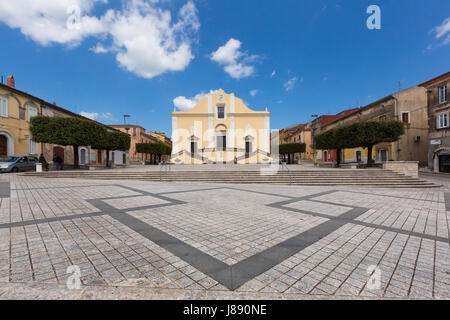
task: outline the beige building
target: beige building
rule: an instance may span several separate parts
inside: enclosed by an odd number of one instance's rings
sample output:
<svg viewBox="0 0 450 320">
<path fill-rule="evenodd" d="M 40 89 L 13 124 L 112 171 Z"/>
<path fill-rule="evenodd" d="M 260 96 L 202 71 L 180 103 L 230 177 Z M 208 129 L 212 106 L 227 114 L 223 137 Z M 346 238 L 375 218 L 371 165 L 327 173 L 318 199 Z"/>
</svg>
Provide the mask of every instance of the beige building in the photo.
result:
<svg viewBox="0 0 450 320">
<path fill-rule="evenodd" d="M 8 76 L 6 84 L 0 83 L 0 157 L 16 155 L 31 155 L 38 156 L 42 153 L 48 162 L 51 164 L 54 157 L 59 156 L 63 159 L 65 167 L 72 167 L 74 159 L 74 151 L 72 146 L 63 146 L 51 144 L 33 142 L 30 130 L 30 121 L 32 117 L 39 115 L 54 117 L 75 117 L 87 119 L 80 115 L 72 112 L 53 103 L 50 103 L 28 93 L 17 89 L 15 80 L 13 76 Z M 106 150 L 101 150 L 91 149 L 87 146 L 80 146 L 78 150 L 79 165 L 84 165 L 105 164 L 106 160 Z M 110 151 L 110 160 L 114 164 L 121 165 L 126 163 L 126 153 L 121 151 Z M 112 127 L 105 126 L 107 130 L 114 130 Z"/>
<path fill-rule="evenodd" d="M 245 164 L 250 163 L 267 163 L 271 161 L 270 152 L 270 112 L 266 111 L 255 111 L 248 108 L 243 102 L 232 93 L 228 94 L 221 89 L 214 93 L 210 93 L 200 101 L 195 107 L 188 111 L 173 111 L 172 116 L 172 157 L 171 162 L 178 164 L 228 163 Z"/>
<path fill-rule="evenodd" d="M 449 94 L 448 88 L 450 84 L 450 72 L 448 72 L 419 85 L 427 89 L 428 101 L 429 137 L 429 141 L 426 141 L 428 145 L 428 167 L 436 172 L 450 172 L 450 122 L 449 115 L 450 111 Z"/>
<path fill-rule="evenodd" d="M 402 121 L 405 126 L 405 133 L 398 141 L 390 143 L 382 143 L 375 146 L 372 155 L 375 161 L 380 163 L 393 160 L 398 161 L 419 161 L 420 165 L 427 165 L 428 139 L 428 126 L 427 99 L 426 90 L 422 87 L 416 86 L 390 95 L 330 122 L 322 126 L 321 131 L 325 131 L 340 126 L 365 121 L 375 121 L 398 120 Z M 354 148 L 342 150 L 341 161 L 349 163 L 367 161 L 367 148 Z"/>
<path fill-rule="evenodd" d="M 311 122 L 306 124 L 298 124 L 285 128 L 281 129 L 279 133 L 280 140 L 280 144 L 300 143 L 304 143 L 306 145 L 306 149 L 305 153 L 299 154 L 294 154 L 294 161 L 303 160 L 312 160 L 313 152 L 311 141 Z"/>
</svg>

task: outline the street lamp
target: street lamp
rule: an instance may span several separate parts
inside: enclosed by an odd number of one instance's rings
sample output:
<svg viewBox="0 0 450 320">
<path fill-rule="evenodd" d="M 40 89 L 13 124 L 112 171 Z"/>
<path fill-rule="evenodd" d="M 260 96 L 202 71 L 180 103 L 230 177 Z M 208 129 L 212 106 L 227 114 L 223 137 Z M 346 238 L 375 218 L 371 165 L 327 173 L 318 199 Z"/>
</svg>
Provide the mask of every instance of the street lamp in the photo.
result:
<svg viewBox="0 0 450 320">
<path fill-rule="evenodd" d="M 128 118 L 132 116 L 130 115 L 123 115 L 124 120 L 124 124 L 126 124 L 126 118 Z"/>
</svg>

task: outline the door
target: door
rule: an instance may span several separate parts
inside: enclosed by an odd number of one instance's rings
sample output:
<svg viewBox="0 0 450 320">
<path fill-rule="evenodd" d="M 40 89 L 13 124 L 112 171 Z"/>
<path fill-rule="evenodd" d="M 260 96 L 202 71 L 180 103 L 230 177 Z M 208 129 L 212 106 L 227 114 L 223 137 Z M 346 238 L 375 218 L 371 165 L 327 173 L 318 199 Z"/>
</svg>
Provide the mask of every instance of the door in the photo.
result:
<svg viewBox="0 0 450 320">
<path fill-rule="evenodd" d="M 383 150 L 380 150 L 380 154 L 381 162 L 387 162 L 388 158 L 387 160 L 387 152 L 384 148 Z"/>
<path fill-rule="evenodd" d="M 216 158 L 216 162 L 225 162 L 226 141 L 226 136 L 217 136 L 217 143 Z"/>
<path fill-rule="evenodd" d="M 97 163 L 100 164 L 102 163 L 102 150 L 97 150 Z"/>
<path fill-rule="evenodd" d="M 326 151 L 323 152 L 324 158 L 323 160 L 326 162 L 328 161 L 328 152 Z"/>
<path fill-rule="evenodd" d="M 37 158 L 33 156 L 29 156 L 28 158 L 28 162 L 27 169 L 30 170 L 34 170 L 35 172 L 36 168 L 36 163 L 38 163 L 38 158 Z"/>
<path fill-rule="evenodd" d="M 8 140 L 7 142 L 7 137 L 3 135 L 0 135 L 0 156 L 7 156 L 7 146 Z"/>
<path fill-rule="evenodd" d="M 17 166 L 19 169 L 19 171 L 25 171 L 29 169 L 29 166 L 27 157 L 21 157 L 21 159 L 17 162 Z"/>
<path fill-rule="evenodd" d="M 58 156 L 62 159 L 63 163 L 64 161 L 64 149 L 61 147 L 54 147 L 53 150 L 53 156 L 54 158 Z"/>
<path fill-rule="evenodd" d="M 81 149 L 80 152 L 80 164 L 86 164 L 86 151 L 85 149 Z"/>
<path fill-rule="evenodd" d="M 450 155 L 443 155 L 439 156 L 439 171 L 442 172 L 450 173 Z"/>
<path fill-rule="evenodd" d="M 362 152 L 360 151 L 356 151 L 356 162 L 360 163 L 362 160 Z"/>
</svg>

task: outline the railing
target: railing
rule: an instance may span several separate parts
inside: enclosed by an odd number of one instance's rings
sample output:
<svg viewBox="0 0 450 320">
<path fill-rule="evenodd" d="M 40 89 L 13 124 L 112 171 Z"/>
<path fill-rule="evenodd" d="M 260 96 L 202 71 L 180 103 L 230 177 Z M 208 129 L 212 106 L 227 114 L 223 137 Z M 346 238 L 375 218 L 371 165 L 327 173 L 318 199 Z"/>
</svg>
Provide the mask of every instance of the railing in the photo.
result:
<svg viewBox="0 0 450 320">
<path fill-rule="evenodd" d="M 287 172 L 288 172 L 290 180 L 290 184 L 294 183 L 293 182 L 293 177 L 291 171 L 288 167 L 285 162 L 282 162 L 282 171 L 285 171 L 285 168 Z"/>
<path fill-rule="evenodd" d="M 163 168 L 165 173 L 167 173 L 167 171 L 170 171 L 171 169 L 169 165 L 168 160 L 165 160 L 161 162 L 160 167 L 160 181 L 162 181 L 162 176 Z"/>
</svg>

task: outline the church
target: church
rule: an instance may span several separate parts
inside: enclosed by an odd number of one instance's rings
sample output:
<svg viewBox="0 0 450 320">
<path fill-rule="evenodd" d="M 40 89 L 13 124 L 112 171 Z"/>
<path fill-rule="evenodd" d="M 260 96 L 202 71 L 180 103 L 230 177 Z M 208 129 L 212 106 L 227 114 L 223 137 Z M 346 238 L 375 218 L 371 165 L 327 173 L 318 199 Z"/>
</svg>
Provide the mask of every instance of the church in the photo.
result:
<svg viewBox="0 0 450 320">
<path fill-rule="evenodd" d="M 234 93 L 227 94 L 221 89 L 215 92 L 210 93 L 202 99 L 190 111 L 173 111 L 172 116 L 172 151 L 171 162 L 177 164 L 220 164 L 224 163 L 235 164 L 244 164 L 269 163 L 273 160 L 270 156 L 270 114 L 267 109 L 263 111 L 255 111 L 248 108 L 240 98 L 235 97 Z"/>
</svg>

